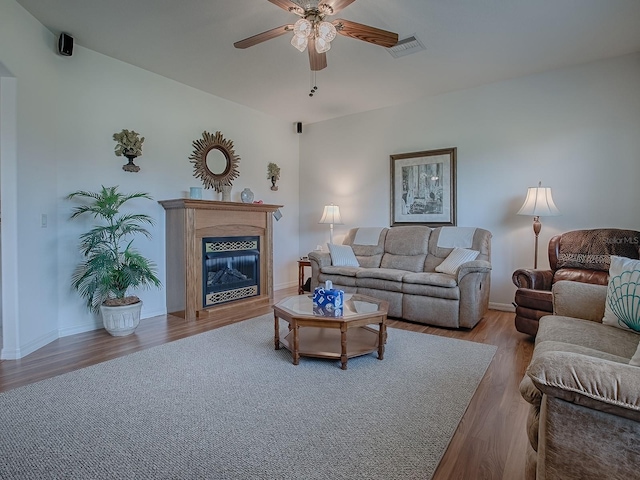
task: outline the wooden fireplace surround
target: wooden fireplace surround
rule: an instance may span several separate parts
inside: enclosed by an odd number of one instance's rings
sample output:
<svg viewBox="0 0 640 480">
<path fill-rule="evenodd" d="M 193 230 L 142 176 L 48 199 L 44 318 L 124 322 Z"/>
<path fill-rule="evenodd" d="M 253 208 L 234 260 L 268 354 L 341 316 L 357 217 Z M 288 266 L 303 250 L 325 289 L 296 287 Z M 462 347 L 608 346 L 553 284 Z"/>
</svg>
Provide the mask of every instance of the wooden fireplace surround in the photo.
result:
<svg viewBox="0 0 640 480">
<path fill-rule="evenodd" d="M 185 318 L 188 322 L 204 318 L 225 322 L 225 314 L 240 308 L 250 308 L 269 307 L 273 302 L 273 213 L 282 205 L 276 205 L 184 199 L 158 201 L 166 210 L 166 293 L 167 313 Z M 202 268 L 202 239 L 206 237 L 233 237 L 236 236 L 260 236 L 260 264 L 259 295 L 228 302 L 208 307 L 203 307 Z"/>
</svg>

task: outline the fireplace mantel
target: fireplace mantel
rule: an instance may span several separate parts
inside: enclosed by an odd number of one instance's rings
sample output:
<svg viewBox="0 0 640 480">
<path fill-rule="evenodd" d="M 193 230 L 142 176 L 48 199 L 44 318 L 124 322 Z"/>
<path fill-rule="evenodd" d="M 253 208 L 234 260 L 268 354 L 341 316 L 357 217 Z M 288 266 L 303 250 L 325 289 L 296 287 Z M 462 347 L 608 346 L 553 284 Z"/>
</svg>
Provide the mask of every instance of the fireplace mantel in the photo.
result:
<svg viewBox="0 0 640 480">
<path fill-rule="evenodd" d="M 267 307 L 273 303 L 273 219 L 272 215 L 281 205 L 211 201 L 187 199 L 159 200 L 166 212 L 166 288 L 167 312 L 184 318 L 188 321 L 205 318 L 226 323 L 226 317 L 236 309 Z M 260 291 L 259 295 L 209 307 L 203 307 L 202 268 L 202 239 L 209 237 L 232 237 L 235 236 L 260 236 Z"/>
</svg>

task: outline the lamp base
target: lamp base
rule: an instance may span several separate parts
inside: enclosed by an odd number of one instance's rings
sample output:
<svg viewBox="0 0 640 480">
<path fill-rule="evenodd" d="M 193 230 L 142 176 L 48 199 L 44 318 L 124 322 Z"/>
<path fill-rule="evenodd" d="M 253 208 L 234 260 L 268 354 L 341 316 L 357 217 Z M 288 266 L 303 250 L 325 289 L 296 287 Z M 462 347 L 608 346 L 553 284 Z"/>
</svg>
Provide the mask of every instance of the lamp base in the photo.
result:
<svg viewBox="0 0 640 480">
<path fill-rule="evenodd" d="M 533 229 L 535 237 L 534 256 L 534 269 L 537 269 L 538 257 L 538 246 L 539 234 L 541 230 L 541 223 L 539 220 L 539 216 L 535 216 L 534 218 L 533 225 Z"/>
</svg>

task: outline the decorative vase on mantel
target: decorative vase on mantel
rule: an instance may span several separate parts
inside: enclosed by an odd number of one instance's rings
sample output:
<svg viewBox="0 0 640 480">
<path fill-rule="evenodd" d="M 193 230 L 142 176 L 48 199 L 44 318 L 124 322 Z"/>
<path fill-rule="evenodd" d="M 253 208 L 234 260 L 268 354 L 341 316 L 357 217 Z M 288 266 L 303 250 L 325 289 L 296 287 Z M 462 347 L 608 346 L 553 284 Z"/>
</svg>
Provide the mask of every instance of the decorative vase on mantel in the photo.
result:
<svg viewBox="0 0 640 480">
<path fill-rule="evenodd" d="M 128 163 L 122 166 L 122 170 L 129 172 L 138 172 L 140 171 L 140 167 L 134 164 L 133 161 L 138 156 L 133 154 L 129 154 L 125 152 L 124 155 L 128 160 Z"/>
<path fill-rule="evenodd" d="M 242 192 L 241 193 L 241 199 L 243 203 L 252 203 L 254 199 L 254 193 L 248 188 L 244 188 Z"/>
</svg>

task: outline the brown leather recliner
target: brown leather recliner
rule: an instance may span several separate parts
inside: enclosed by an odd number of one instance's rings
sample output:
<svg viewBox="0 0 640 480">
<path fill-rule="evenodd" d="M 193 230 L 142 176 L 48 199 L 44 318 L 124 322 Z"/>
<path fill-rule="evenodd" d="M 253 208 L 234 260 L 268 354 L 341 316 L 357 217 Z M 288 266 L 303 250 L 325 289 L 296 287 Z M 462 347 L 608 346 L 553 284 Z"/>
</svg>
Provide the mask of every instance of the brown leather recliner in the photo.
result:
<svg viewBox="0 0 640 480">
<path fill-rule="evenodd" d="M 556 281 L 565 280 L 604 285 L 608 285 L 608 274 L 611 255 L 640 259 L 640 232 L 632 230 L 606 228 L 608 229 L 576 230 L 554 236 L 549 243 L 548 250 L 550 270 L 518 269 L 513 274 L 512 279 L 517 288 L 514 303 L 516 307 L 515 326 L 518 331 L 535 336 L 537 334 L 539 318 L 553 313 L 551 288 Z"/>
</svg>

